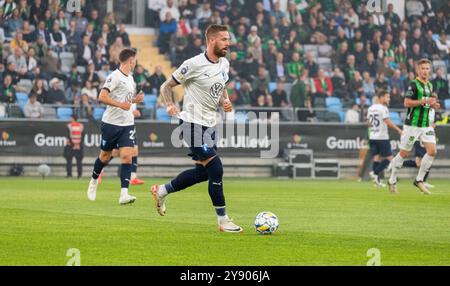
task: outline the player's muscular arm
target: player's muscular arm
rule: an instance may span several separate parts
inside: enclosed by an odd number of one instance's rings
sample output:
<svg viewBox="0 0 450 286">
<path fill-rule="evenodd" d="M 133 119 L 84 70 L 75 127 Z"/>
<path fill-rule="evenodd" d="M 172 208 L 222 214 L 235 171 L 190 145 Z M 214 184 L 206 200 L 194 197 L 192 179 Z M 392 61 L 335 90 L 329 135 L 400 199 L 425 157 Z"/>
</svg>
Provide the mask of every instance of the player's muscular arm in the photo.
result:
<svg viewBox="0 0 450 286">
<path fill-rule="evenodd" d="M 124 110 L 128 110 L 130 109 L 132 104 L 129 102 L 119 102 L 111 98 L 109 94 L 110 94 L 108 90 L 106 89 L 102 89 L 99 96 L 99 101 L 104 104 L 120 108 Z"/>
<path fill-rule="evenodd" d="M 163 99 L 164 102 L 166 106 L 167 113 L 171 116 L 175 115 L 175 114 L 179 113 L 179 110 L 175 105 L 172 94 L 173 94 L 172 90 L 175 86 L 179 85 L 178 84 L 172 77 L 162 84 L 162 85 L 160 89 L 160 95 Z"/>
<path fill-rule="evenodd" d="M 228 95 L 227 89 L 224 89 L 224 92 L 223 92 L 219 102 L 219 105 L 222 106 L 225 112 L 231 112 L 233 108 L 233 107 Z"/>
<path fill-rule="evenodd" d="M 389 119 L 385 119 L 384 121 L 388 127 L 397 131 L 400 135 L 402 134 L 402 130 Z"/>
<path fill-rule="evenodd" d="M 436 99 L 434 98 L 424 98 L 420 100 L 416 100 L 409 98 L 405 98 L 404 102 L 404 106 L 408 108 L 411 108 L 419 106 L 423 106 L 427 104 L 431 106 L 434 106 L 436 103 Z"/>
</svg>

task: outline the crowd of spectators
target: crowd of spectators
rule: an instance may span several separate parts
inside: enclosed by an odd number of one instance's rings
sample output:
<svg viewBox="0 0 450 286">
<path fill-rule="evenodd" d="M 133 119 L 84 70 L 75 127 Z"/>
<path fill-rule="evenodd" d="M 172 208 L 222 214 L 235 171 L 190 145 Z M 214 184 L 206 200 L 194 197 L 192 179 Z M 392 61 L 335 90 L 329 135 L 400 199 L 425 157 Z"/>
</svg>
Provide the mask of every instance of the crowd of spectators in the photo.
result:
<svg viewBox="0 0 450 286">
<path fill-rule="evenodd" d="M 202 32 L 208 24 L 220 24 L 229 26 L 231 46 L 228 59 L 231 63 L 229 93 L 236 106 L 283 108 L 287 106 L 304 109 L 296 114 L 299 120 L 314 120 L 317 115 L 313 108 L 325 107 L 324 99 L 337 96 L 345 109 L 349 109 L 349 122 L 365 120 L 366 105 L 376 100 L 377 91 L 381 89 L 389 91 L 392 95 L 391 108 L 403 108 L 403 97 L 410 80 L 414 78 L 414 62 L 424 57 L 433 61 L 434 74 L 432 80 L 435 91 L 442 100 L 449 98 L 449 92 L 447 75 L 450 61 L 450 1 L 406 0 L 404 21 L 394 11 L 394 4 L 389 4 L 384 12 L 369 13 L 365 0 L 294 0 L 286 1 L 270 0 L 260 1 L 218 0 L 212 1 L 188 0 L 149 0 L 150 13 L 154 18 L 153 25 L 159 29 L 158 45 L 160 52 L 169 56 L 174 66 L 178 66 L 186 59 L 204 51 L 204 38 Z M 359 116 L 350 116 L 356 112 Z"/>
<path fill-rule="evenodd" d="M 67 7 L 67 0 L 0 0 L 0 117 L 17 117 L 42 118 L 46 116 L 56 116 L 54 109 L 45 109 L 46 106 L 63 105 L 73 105 L 75 111 L 80 118 L 92 118 L 94 106 L 98 104 L 97 99 L 98 92 L 106 78 L 119 64 L 118 55 L 123 48 L 132 46 L 124 24 L 116 22 L 114 13 L 100 12 L 107 10 L 97 1 L 80 0 L 81 11 L 70 13 Z M 143 68 L 139 64 L 136 81 L 146 90 L 159 89 L 160 70 L 154 75 L 149 75 L 139 76 L 139 72 L 144 73 Z M 17 95 L 26 93 L 26 102 L 19 107 L 20 99 Z"/>
</svg>

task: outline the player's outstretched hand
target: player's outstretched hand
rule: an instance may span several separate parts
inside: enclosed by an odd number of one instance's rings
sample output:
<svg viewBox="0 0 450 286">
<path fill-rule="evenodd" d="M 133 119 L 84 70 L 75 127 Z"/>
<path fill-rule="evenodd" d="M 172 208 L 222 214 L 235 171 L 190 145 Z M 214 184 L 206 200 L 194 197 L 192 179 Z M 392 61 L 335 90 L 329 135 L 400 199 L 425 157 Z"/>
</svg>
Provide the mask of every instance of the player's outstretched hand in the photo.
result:
<svg viewBox="0 0 450 286">
<path fill-rule="evenodd" d="M 136 102 L 134 103 L 140 103 L 144 101 L 144 92 L 142 91 L 140 91 L 137 95 L 134 101 Z"/>
<path fill-rule="evenodd" d="M 173 104 L 171 104 L 167 106 L 166 111 L 167 112 L 169 116 L 173 116 L 179 113 L 180 112 L 178 108 L 178 107 Z"/>
<path fill-rule="evenodd" d="M 132 103 L 128 102 L 122 102 L 119 107 L 124 110 L 126 111 L 130 110 L 130 109 L 132 105 Z"/>
<path fill-rule="evenodd" d="M 231 101 L 229 99 L 225 99 L 223 102 L 223 108 L 225 112 L 231 112 L 233 108 Z"/>
</svg>

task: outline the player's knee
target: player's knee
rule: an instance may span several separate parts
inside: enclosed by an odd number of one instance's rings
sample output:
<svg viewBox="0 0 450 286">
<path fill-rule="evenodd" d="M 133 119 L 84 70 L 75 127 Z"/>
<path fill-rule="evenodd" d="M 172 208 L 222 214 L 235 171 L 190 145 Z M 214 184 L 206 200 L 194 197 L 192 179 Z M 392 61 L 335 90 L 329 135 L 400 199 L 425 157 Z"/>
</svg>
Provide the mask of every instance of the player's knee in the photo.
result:
<svg viewBox="0 0 450 286">
<path fill-rule="evenodd" d="M 99 156 L 100 161 L 101 161 L 106 164 L 107 163 L 108 163 L 111 157 L 111 153 L 109 152 L 104 152 L 102 151 Z"/>
<path fill-rule="evenodd" d="M 427 151 L 427 154 L 432 157 L 435 157 L 437 155 L 437 151 L 436 148 L 434 148 L 432 149 Z"/>
<path fill-rule="evenodd" d="M 221 179 L 223 176 L 223 166 L 221 160 L 218 156 L 215 156 L 206 166 L 206 168 L 210 178 L 219 179 Z"/>
</svg>

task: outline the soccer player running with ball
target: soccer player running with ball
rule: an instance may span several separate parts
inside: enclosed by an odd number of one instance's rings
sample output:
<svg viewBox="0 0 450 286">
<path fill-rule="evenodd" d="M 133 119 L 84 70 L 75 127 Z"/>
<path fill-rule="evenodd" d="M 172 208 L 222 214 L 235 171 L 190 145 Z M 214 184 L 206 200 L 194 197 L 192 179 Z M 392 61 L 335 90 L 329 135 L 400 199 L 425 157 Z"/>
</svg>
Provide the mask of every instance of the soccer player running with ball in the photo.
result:
<svg viewBox="0 0 450 286">
<path fill-rule="evenodd" d="M 421 141 L 426 149 L 426 153 L 422 159 L 418 174 L 413 184 L 424 194 L 431 194 L 424 183 L 424 177 L 431 167 L 434 159 L 437 153 L 435 132 L 430 122 L 430 109 L 439 109 L 440 105 L 436 98 L 432 96 L 433 87 L 430 81 L 431 63 L 428 59 L 422 59 L 418 61 L 416 68 L 418 76 L 415 80 L 411 82 L 405 96 L 404 104 L 408 109 L 400 144 L 400 151 L 395 157 L 392 162 L 391 173 L 388 183 L 390 192 L 397 193 L 397 187 L 396 187 L 398 171 L 402 168 L 404 160 L 408 157 L 416 141 Z"/>
<path fill-rule="evenodd" d="M 368 115 L 367 115 L 369 127 L 369 141 L 370 151 L 373 158 L 373 168 L 369 175 L 373 180 L 376 186 L 381 187 L 385 186 L 380 180 L 379 176 L 387 167 L 393 159 L 393 158 L 389 136 L 388 127 L 397 131 L 401 135 L 403 131 L 389 119 L 389 112 L 388 108 L 390 101 L 390 94 L 385 91 L 381 91 L 378 93 L 379 103 L 373 104 L 368 110 Z M 386 158 L 382 161 L 380 160 Z"/>
<path fill-rule="evenodd" d="M 215 135 L 215 130 L 217 111 L 220 106 L 227 112 L 232 112 L 232 105 L 228 97 L 226 86 L 228 80 L 229 62 L 225 57 L 229 47 L 229 35 L 227 26 L 217 25 L 210 25 L 206 30 L 207 51 L 185 61 L 161 87 L 160 93 L 165 102 L 168 114 L 172 116 L 177 116 L 180 120 L 180 127 L 184 143 L 188 145 L 190 151 L 190 155 L 195 162 L 195 167 L 184 171 L 172 180 L 164 185 L 154 185 L 151 189 L 157 211 L 163 217 L 166 212 L 166 199 L 168 195 L 205 181 L 209 181 L 208 190 L 217 215 L 217 220 L 220 231 L 236 233 L 242 232 L 242 228 L 234 223 L 227 215 L 223 190 L 223 167 L 220 157 L 216 154 Z M 172 89 L 179 84 L 183 84 L 185 92 L 182 113 L 174 104 L 172 96 Z"/>
<path fill-rule="evenodd" d="M 92 177 L 90 181 L 87 193 L 89 200 L 94 201 L 96 198 L 96 194 L 98 183 L 98 178 L 105 166 L 110 162 L 113 149 L 119 149 L 119 153 L 121 161 L 121 194 L 119 200 L 119 204 L 123 205 L 133 203 L 137 198 L 128 194 L 132 165 L 132 158 L 134 154 L 135 136 L 134 118 L 131 104 L 143 102 L 144 96 L 143 91 L 136 95 L 136 85 L 131 74 L 135 67 L 136 63 L 136 51 L 131 49 L 123 49 L 119 55 L 120 67 L 108 76 L 99 96 L 99 101 L 107 105 L 106 111 L 103 113 L 101 130 L 102 134 L 101 149 L 100 155 L 95 162 Z"/>
</svg>

